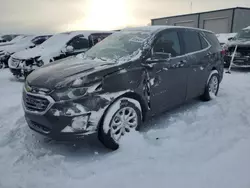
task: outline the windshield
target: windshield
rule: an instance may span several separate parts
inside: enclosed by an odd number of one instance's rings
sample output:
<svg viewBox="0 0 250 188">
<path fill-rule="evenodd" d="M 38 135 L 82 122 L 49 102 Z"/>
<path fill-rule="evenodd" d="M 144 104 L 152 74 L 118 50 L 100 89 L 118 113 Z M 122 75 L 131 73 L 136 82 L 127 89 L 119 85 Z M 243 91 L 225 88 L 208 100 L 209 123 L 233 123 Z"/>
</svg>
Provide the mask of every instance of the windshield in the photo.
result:
<svg viewBox="0 0 250 188">
<path fill-rule="evenodd" d="M 86 52 L 84 58 L 89 58 L 93 59 L 96 58 L 104 60 L 108 60 L 109 59 L 114 61 L 118 61 L 120 58 L 129 57 L 138 54 L 139 49 L 141 49 L 146 40 L 149 38 L 150 34 L 149 32 L 135 31 L 122 31 L 113 34 L 106 38 L 102 41 L 96 44 L 96 45 Z"/>
<path fill-rule="evenodd" d="M 241 31 L 234 37 L 237 39 L 250 39 L 250 30 L 246 29 Z"/>
<path fill-rule="evenodd" d="M 25 44 L 29 42 L 31 42 L 31 40 L 35 37 L 33 36 L 27 36 L 17 41 L 15 44 L 20 45 Z"/>
<path fill-rule="evenodd" d="M 10 41 L 18 35 L 5 35 L 1 37 L 2 39 L 6 41 Z"/>
<path fill-rule="evenodd" d="M 11 39 L 11 42 L 19 42 L 17 41 L 21 40 L 25 38 L 25 36 L 19 36 L 15 37 L 12 41 Z"/>
<path fill-rule="evenodd" d="M 46 48 L 46 47 L 55 46 L 62 47 L 72 38 L 70 34 L 71 33 L 59 33 L 61 34 L 57 34 L 53 36 L 47 40 L 43 43 L 42 42 L 41 47 Z"/>
</svg>

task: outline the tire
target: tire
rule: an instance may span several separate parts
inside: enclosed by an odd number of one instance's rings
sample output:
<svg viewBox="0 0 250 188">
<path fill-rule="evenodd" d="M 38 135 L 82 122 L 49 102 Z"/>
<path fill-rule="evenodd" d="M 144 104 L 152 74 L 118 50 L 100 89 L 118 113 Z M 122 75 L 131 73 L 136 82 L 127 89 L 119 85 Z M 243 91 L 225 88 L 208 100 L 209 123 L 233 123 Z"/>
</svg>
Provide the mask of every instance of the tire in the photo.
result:
<svg viewBox="0 0 250 188">
<path fill-rule="evenodd" d="M 1 61 L 0 63 L 0 69 L 3 69 L 4 67 L 4 65 Z"/>
<path fill-rule="evenodd" d="M 112 150 L 117 150 L 119 147 L 119 142 L 121 137 L 125 134 L 129 132 L 133 129 L 138 130 L 142 123 L 142 116 L 141 107 L 139 102 L 133 99 L 129 98 L 120 98 L 110 106 L 104 115 L 103 119 L 99 127 L 98 136 L 99 139 L 102 144 L 106 147 Z M 133 118 L 129 121 L 128 118 Z"/>
<path fill-rule="evenodd" d="M 210 74 L 206 83 L 204 94 L 202 95 L 202 99 L 205 101 L 209 101 L 213 99 L 217 96 L 219 89 L 220 82 L 219 75 L 218 71 L 216 70 L 212 70 Z"/>
</svg>

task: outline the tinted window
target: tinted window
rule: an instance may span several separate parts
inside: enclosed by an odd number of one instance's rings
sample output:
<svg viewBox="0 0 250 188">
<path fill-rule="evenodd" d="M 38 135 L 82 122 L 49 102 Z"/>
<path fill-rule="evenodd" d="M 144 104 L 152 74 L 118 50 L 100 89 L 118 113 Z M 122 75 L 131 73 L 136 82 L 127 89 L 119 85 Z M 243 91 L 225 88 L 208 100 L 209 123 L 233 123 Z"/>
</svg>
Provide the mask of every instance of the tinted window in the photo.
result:
<svg viewBox="0 0 250 188">
<path fill-rule="evenodd" d="M 212 33 L 210 33 L 206 32 L 205 34 L 206 38 L 212 46 L 216 47 L 220 47 L 220 44 L 216 36 Z"/>
<path fill-rule="evenodd" d="M 84 38 L 84 36 L 78 36 L 74 38 L 69 42 L 69 44 L 67 45 L 72 46 L 74 46 L 72 47 L 76 50 L 84 49 L 89 47 L 89 43 L 88 39 Z"/>
<path fill-rule="evenodd" d="M 94 34 L 90 35 L 89 39 L 90 37 L 90 46 L 92 46 L 96 44 L 104 39 L 112 33 L 97 33 L 99 34 Z"/>
<path fill-rule="evenodd" d="M 177 56 L 181 54 L 180 51 L 180 44 L 178 34 L 176 31 L 170 31 L 172 32 L 167 32 L 162 34 L 157 41 L 154 47 L 154 52 L 170 53 L 172 57 L 173 57 Z"/>
<path fill-rule="evenodd" d="M 47 37 L 37 37 L 31 41 L 36 45 L 40 45 L 41 44 L 46 40 L 47 40 Z"/>
<path fill-rule="evenodd" d="M 196 51 L 200 51 L 201 49 L 201 44 L 200 40 L 199 35 L 196 31 L 184 31 L 183 34 L 183 38 L 185 45 L 185 52 L 188 53 L 194 52 Z"/>
<path fill-rule="evenodd" d="M 202 49 L 204 49 L 208 47 L 208 43 L 207 42 L 204 38 L 204 37 L 200 35 L 199 34 L 200 38 Z"/>
</svg>

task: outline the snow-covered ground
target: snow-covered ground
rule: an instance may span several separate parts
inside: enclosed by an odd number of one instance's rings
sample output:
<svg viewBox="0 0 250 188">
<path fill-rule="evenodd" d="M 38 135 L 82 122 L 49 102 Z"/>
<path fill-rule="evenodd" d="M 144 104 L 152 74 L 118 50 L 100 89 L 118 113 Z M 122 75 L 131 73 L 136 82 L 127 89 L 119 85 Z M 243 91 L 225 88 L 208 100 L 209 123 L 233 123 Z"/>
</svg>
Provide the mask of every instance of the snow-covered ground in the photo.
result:
<svg viewBox="0 0 250 188">
<path fill-rule="evenodd" d="M 7 188 L 77 188 L 90 187 L 97 188 L 101 187 L 122 188 L 149 188 L 153 187 L 160 188 L 170 187 L 175 188 L 250 188 L 250 119 L 250 72 L 244 71 L 236 71 L 229 75 L 225 75 L 218 97 L 213 101 L 205 103 L 195 100 L 179 108 L 155 118 L 146 124 L 141 133 L 134 133 L 123 139 L 121 148 L 117 151 L 113 152 L 108 151 L 96 140 L 94 136 L 75 143 L 61 143 L 49 140 L 29 130 L 25 122 L 21 105 L 22 82 L 17 82 L 7 70 L 0 70 L 0 188 Z"/>
</svg>

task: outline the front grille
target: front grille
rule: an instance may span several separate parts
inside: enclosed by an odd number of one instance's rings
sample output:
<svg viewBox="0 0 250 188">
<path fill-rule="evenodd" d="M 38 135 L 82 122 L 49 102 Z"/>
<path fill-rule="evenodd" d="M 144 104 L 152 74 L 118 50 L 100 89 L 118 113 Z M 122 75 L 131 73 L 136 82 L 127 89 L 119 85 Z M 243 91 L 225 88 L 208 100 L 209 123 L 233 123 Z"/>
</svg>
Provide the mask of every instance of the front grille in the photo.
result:
<svg viewBox="0 0 250 188">
<path fill-rule="evenodd" d="M 34 60 L 30 59 L 25 61 L 26 66 L 33 65 L 34 64 Z"/>
<path fill-rule="evenodd" d="M 240 57 L 241 56 L 250 56 L 250 47 L 237 47 L 237 51 Z M 235 49 L 235 47 L 231 47 L 227 50 L 232 53 L 233 53 Z"/>
<path fill-rule="evenodd" d="M 23 97 L 24 104 L 27 110 L 35 112 L 44 112 L 48 107 L 50 103 L 48 100 L 48 99 L 38 96 L 35 96 L 27 94 L 23 96 L 24 98 Z"/>
<path fill-rule="evenodd" d="M 242 66 L 250 66 L 250 62 L 242 62 L 235 61 L 233 62 L 235 65 Z"/>
</svg>

